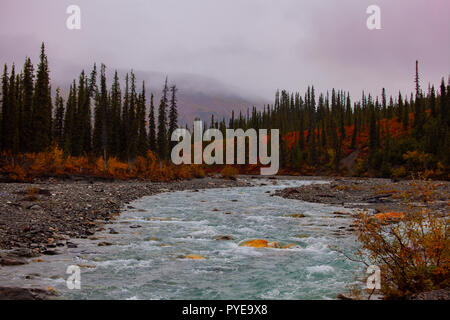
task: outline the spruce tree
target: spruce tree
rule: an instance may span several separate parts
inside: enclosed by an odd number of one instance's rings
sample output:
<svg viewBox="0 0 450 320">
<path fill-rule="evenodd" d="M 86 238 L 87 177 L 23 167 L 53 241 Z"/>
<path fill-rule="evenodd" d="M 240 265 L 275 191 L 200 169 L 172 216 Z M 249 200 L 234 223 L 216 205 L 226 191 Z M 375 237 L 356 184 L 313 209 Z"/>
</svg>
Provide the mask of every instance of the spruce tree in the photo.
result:
<svg viewBox="0 0 450 320">
<path fill-rule="evenodd" d="M 129 76 L 127 72 L 125 82 L 125 86 L 124 101 L 122 109 L 122 121 L 121 132 L 122 130 L 121 139 L 121 159 L 124 160 L 128 160 L 129 158 L 128 140 L 129 134 L 129 107 L 130 103 L 129 92 Z"/>
<path fill-rule="evenodd" d="M 137 107 L 138 101 L 136 89 L 136 80 L 134 72 L 132 70 L 131 74 L 130 89 L 129 101 L 128 120 L 128 126 L 129 130 L 128 139 L 128 154 L 129 160 L 133 159 L 137 156 L 138 148 L 137 149 L 138 143 L 138 130 L 137 111 Z"/>
<path fill-rule="evenodd" d="M 122 106 L 120 85 L 117 71 L 115 71 L 113 83 L 111 89 L 111 97 L 110 95 L 111 103 L 110 101 L 111 107 L 112 125 L 110 129 L 109 150 L 110 154 L 114 156 L 120 156 L 121 144 L 121 136 L 122 134 L 121 129 L 122 125 L 121 120 L 121 110 Z"/>
<path fill-rule="evenodd" d="M 2 121 L 1 144 L 1 150 L 4 151 L 6 150 L 8 137 L 8 125 L 7 123 L 9 119 L 8 114 L 8 88 L 9 82 L 8 69 L 6 64 L 5 63 L 2 78 Z"/>
<path fill-rule="evenodd" d="M 50 145 L 51 141 L 51 128 L 52 110 L 50 93 L 49 72 L 47 57 L 45 53 L 45 46 L 43 42 L 41 48 L 40 61 L 37 70 L 33 99 L 33 137 L 32 150 L 37 152 L 46 150 Z"/>
<path fill-rule="evenodd" d="M 158 154 L 161 159 L 166 160 L 168 157 L 168 148 L 167 141 L 168 143 L 167 132 L 167 116 L 168 94 L 168 84 L 167 86 L 168 79 L 166 78 L 165 84 L 163 89 L 162 94 L 158 111 L 158 131 L 157 140 Z"/>
<path fill-rule="evenodd" d="M 154 100 L 154 96 L 155 95 L 151 94 L 150 104 L 149 121 L 149 147 L 151 151 L 155 152 L 157 151 L 156 130 L 155 119 Z"/>
<path fill-rule="evenodd" d="M 94 138 L 93 136 L 94 149 L 97 154 L 102 156 L 106 164 L 107 159 L 108 139 L 109 114 L 108 111 L 108 100 L 106 82 L 106 68 L 104 64 L 102 64 L 100 74 L 100 91 L 96 95 L 95 115 Z"/>
<path fill-rule="evenodd" d="M 71 143 L 71 155 L 76 156 L 81 156 L 85 152 L 89 152 L 90 150 L 91 119 L 90 105 L 88 101 L 89 97 L 89 84 L 84 71 L 82 71 L 79 77 L 78 84 L 78 90 L 74 93 L 76 104 L 74 107 L 74 111 Z"/>
<path fill-rule="evenodd" d="M 33 120 L 33 98 L 34 72 L 34 68 L 31 62 L 30 58 L 27 58 L 23 68 L 23 114 L 21 134 L 21 143 L 23 147 L 23 151 L 28 152 L 32 150 L 33 132 L 33 126 L 32 128 Z"/>
<path fill-rule="evenodd" d="M 72 149 L 73 151 L 73 139 L 75 128 L 75 115 L 77 103 L 76 93 L 77 91 L 75 79 L 70 87 L 68 98 L 66 104 L 66 110 L 64 118 L 63 141 L 63 148 L 65 155 L 69 155 L 73 154 Z"/>
<path fill-rule="evenodd" d="M 55 104 L 54 102 L 55 108 L 55 119 L 53 123 L 54 127 L 54 131 L 53 138 L 59 148 L 63 148 L 63 136 L 64 114 L 64 103 L 63 99 L 60 95 L 60 89 L 58 88 L 56 89 Z"/>
<path fill-rule="evenodd" d="M 6 111 L 4 114 L 6 120 L 3 124 L 3 127 L 6 132 L 4 138 L 4 149 L 11 154 L 16 155 L 19 151 L 19 110 L 20 106 L 17 100 L 17 94 L 19 91 L 19 85 L 18 80 L 15 73 L 15 65 L 13 64 L 11 69 L 11 73 L 9 79 L 6 100 L 7 100 L 6 107 Z"/>
<path fill-rule="evenodd" d="M 178 127 L 178 118 L 177 101 L 176 92 L 177 94 L 177 89 L 175 85 L 172 85 L 170 89 L 171 97 L 170 101 L 169 122 L 168 141 L 171 148 L 171 150 L 176 143 L 177 142 L 172 142 L 171 139 L 172 134 Z M 214 122 L 213 125 L 214 127 Z"/>
<path fill-rule="evenodd" d="M 414 105 L 415 105 L 414 124 L 414 135 L 418 141 L 422 137 L 423 133 L 423 128 L 425 121 L 425 107 L 423 106 L 421 89 L 420 88 L 419 78 L 418 61 L 416 61 L 416 74 L 415 78 L 416 88 L 416 97 Z"/>
<path fill-rule="evenodd" d="M 145 82 L 142 82 L 142 91 L 139 98 L 138 108 L 137 112 L 138 132 L 138 155 L 145 156 L 147 152 L 148 146 L 147 131 L 145 118 L 146 116 L 146 101 Z"/>
</svg>

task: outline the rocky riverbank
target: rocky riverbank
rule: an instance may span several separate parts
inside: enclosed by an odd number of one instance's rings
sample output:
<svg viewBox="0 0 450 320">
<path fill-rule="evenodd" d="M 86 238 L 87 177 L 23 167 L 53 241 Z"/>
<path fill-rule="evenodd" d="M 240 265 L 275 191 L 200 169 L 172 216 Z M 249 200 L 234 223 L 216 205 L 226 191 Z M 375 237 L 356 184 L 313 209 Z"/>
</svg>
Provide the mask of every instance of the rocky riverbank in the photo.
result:
<svg viewBox="0 0 450 320">
<path fill-rule="evenodd" d="M 116 219 L 122 209 L 134 209 L 128 204 L 139 198 L 165 192 L 214 188 L 236 187 L 272 184 L 276 185 L 278 179 L 313 180 L 327 180 L 330 184 L 316 184 L 279 190 L 273 195 L 310 202 L 340 205 L 350 208 L 358 208 L 369 209 L 375 212 L 402 211 L 407 209 L 401 194 L 411 187 L 409 181 L 393 181 L 385 179 L 369 179 L 302 177 L 279 177 L 261 180 L 262 177 L 241 176 L 236 180 L 227 180 L 211 177 L 178 182 L 162 183 L 135 181 L 102 181 L 85 179 L 64 181 L 51 179 L 39 181 L 31 184 L 0 183 L 0 268 L 23 264 L 39 259 L 39 255 L 56 255 L 65 248 L 74 248 L 78 245 L 76 239 L 80 238 L 96 240 L 95 233 L 104 230 L 104 224 Z M 0 288 L 0 299 L 50 299 L 55 296 L 51 288 L 44 289 L 26 288 Z M 448 203 L 450 187 L 449 182 L 433 182 L 433 187 L 438 195 L 436 200 L 426 205 L 448 214 Z M 411 200 L 421 206 L 419 195 Z M 105 230 L 112 234 L 116 230 Z M 418 299 L 430 297 L 421 295 Z"/>
<path fill-rule="evenodd" d="M 4 183 L 0 184 L 0 247 L 3 251 L 0 255 L 0 265 L 6 266 L 26 263 L 25 258 L 36 257 L 40 255 L 53 255 L 58 254 L 58 247 L 73 247 L 77 245 L 71 239 L 93 237 L 96 231 L 103 230 L 103 224 L 114 218 L 130 202 L 139 198 L 165 192 L 211 188 L 219 188 L 252 185 L 247 179 L 227 180 L 216 178 L 206 178 L 186 181 L 163 183 L 159 183 L 136 181 L 121 181 L 107 182 L 87 180 L 83 181 L 61 181 L 50 179 L 28 184 Z"/>
<path fill-rule="evenodd" d="M 432 202 L 423 203 L 423 195 L 412 192 L 414 182 L 405 180 L 403 181 L 394 181 L 390 179 L 376 179 L 372 178 L 368 179 L 358 178 L 337 178 L 331 180 L 329 184 L 319 184 L 307 185 L 296 188 L 289 188 L 277 191 L 274 195 L 290 199 L 295 199 L 308 202 L 335 205 L 341 205 L 347 208 L 366 209 L 376 213 L 381 212 L 403 211 L 407 212 L 411 206 L 425 206 L 443 214 L 448 214 L 448 205 L 450 197 L 450 182 L 446 181 L 439 181 L 429 182 L 434 190 L 436 197 Z M 405 203 L 405 194 L 408 193 L 409 200 Z M 425 182 L 415 181 L 416 185 Z"/>
</svg>

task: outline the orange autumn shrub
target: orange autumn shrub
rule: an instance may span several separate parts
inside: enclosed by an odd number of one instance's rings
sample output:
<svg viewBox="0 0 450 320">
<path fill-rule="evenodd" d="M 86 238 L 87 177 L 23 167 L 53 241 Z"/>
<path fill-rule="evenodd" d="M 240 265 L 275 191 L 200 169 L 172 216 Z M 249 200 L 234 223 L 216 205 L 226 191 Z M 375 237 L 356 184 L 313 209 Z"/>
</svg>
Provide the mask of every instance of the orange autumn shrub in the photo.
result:
<svg viewBox="0 0 450 320">
<path fill-rule="evenodd" d="M 16 167 L 11 169 L 10 172 L 9 177 L 12 181 L 23 182 L 28 182 L 29 180 L 29 179 L 24 168 L 20 166 L 16 166 Z"/>
<path fill-rule="evenodd" d="M 174 166 L 158 159 L 154 152 L 148 151 L 145 157 L 141 156 L 129 163 L 123 162 L 115 158 L 110 158 L 105 162 L 103 157 L 95 157 L 94 155 L 77 157 L 65 156 L 61 150 L 57 148 L 53 148 L 46 152 L 28 154 L 13 156 L 5 153 L 0 156 L 0 174 L 5 175 L 12 181 L 21 182 L 28 182 L 37 177 L 61 177 L 71 175 L 76 175 L 98 177 L 105 177 L 124 180 L 127 179 L 136 179 L 156 181 L 167 181 L 189 179 L 194 177 L 202 179 L 206 174 L 202 166 L 191 165 Z"/>
<path fill-rule="evenodd" d="M 412 182 L 411 189 L 406 192 L 404 199 L 409 208 L 405 213 L 399 212 L 393 212 L 376 215 L 375 218 L 366 213 L 361 213 L 356 220 L 358 239 L 362 247 L 357 251 L 360 261 L 368 265 L 375 265 L 381 268 L 382 285 L 381 292 L 386 299 L 399 299 L 417 293 L 446 288 L 450 286 L 450 267 L 449 212 L 436 212 L 425 206 L 414 207 L 412 201 L 419 199 L 425 204 L 433 200 L 433 187 L 431 183 L 425 182 L 420 183 Z M 388 219 L 397 223 L 386 223 Z"/>
<path fill-rule="evenodd" d="M 63 162 L 64 162 L 62 150 L 55 147 L 48 152 L 42 152 L 35 154 L 32 158 L 33 160 L 30 169 L 31 173 L 35 175 L 58 175 L 63 173 Z"/>
<path fill-rule="evenodd" d="M 191 173 L 194 178 L 204 178 L 206 175 L 206 173 L 203 167 L 199 165 L 193 165 L 189 166 L 191 170 Z"/>
<path fill-rule="evenodd" d="M 109 158 L 107 164 L 107 172 L 109 176 L 113 177 L 117 177 L 121 179 L 125 179 L 127 176 L 128 166 L 129 168 L 128 164 L 118 161 L 117 158 Z"/>
<path fill-rule="evenodd" d="M 378 221 L 382 223 L 397 222 L 402 220 L 403 218 L 404 220 L 405 214 L 402 212 L 388 212 L 386 213 L 380 213 L 375 215 L 374 218 L 378 220 Z"/>
<path fill-rule="evenodd" d="M 236 177 L 239 173 L 238 169 L 235 168 L 231 166 L 225 166 L 222 170 L 221 172 L 221 176 L 226 179 L 235 179 Z"/>
</svg>

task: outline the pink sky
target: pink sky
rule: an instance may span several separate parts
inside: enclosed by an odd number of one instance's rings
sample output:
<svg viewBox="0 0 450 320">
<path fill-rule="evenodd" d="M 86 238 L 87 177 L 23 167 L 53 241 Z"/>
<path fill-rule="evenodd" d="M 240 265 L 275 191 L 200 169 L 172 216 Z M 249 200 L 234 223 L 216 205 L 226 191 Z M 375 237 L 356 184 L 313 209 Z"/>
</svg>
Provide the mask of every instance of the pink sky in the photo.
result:
<svg viewBox="0 0 450 320">
<path fill-rule="evenodd" d="M 64 65 L 85 66 L 103 62 L 111 68 L 122 68 L 170 73 L 191 73 L 210 77 L 239 88 L 245 93 L 270 99 L 277 88 L 303 91 L 309 85 L 314 84 L 320 91 L 334 87 L 350 91 L 356 97 L 364 90 L 379 94 L 383 85 L 392 93 L 412 91 L 415 59 L 420 59 L 423 85 L 440 82 L 442 76 L 448 77 L 450 73 L 450 0 L 305 0 L 226 0 L 177 0 L 80 0 L 76 1 L 56 0 L 15 0 L 0 2 L 0 63 L 14 61 L 21 65 L 25 56 L 29 54 L 36 63 L 40 41 L 46 41 L 52 71 L 55 76 L 72 78 L 77 75 L 61 73 Z M 70 31 L 65 28 L 66 6 L 77 3 L 82 8 L 82 31 Z M 382 12 L 382 30 L 370 31 L 366 28 L 366 7 L 372 4 L 380 5 Z"/>
</svg>

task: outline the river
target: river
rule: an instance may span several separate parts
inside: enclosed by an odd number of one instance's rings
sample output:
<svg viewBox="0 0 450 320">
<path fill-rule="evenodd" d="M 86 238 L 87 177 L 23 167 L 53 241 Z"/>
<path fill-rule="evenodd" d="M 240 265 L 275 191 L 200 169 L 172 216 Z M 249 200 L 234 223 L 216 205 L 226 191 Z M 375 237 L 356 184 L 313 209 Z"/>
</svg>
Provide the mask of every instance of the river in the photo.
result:
<svg viewBox="0 0 450 320">
<path fill-rule="evenodd" d="M 66 299 L 305 299 L 335 299 L 337 294 L 344 292 L 347 286 L 355 282 L 355 274 L 361 273 L 361 267 L 332 249 L 334 245 L 345 250 L 352 250 L 356 245 L 355 237 L 347 231 L 352 223 L 351 215 L 335 215 L 335 211 L 352 212 L 345 208 L 285 199 L 271 195 L 275 190 L 305 184 L 326 182 L 314 181 L 277 180 L 276 184 L 271 180 L 259 180 L 258 186 L 248 187 L 165 193 L 143 198 L 132 203 L 113 224 L 105 226 L 106 230 L 97 234 L 98 240 L 77 239 L 73 241 L 79 244 L 79 248 L 63 250 L 63 255 L 42 257 L 43 262 L 29 264 L 12 269 L 4 268 L 0 271 L 3 286 L 24 286 L 53 287 Z M 264 239 L 297 246 L 288 249 L 240 247 L 243 240 Z M 66 285 L 66 270 L 69 265 L 81 265 L 81 290 L 69 290 Z M 219 241 L 214 238 L 221 235 L 232 236 L 232 241 Z M 188 255 L 198 255 L 205 258 L 199 260 L 183 259 Z M 98 241 L 107 241 L 113 245 L 98 247 Z M 305 218 L 294 218 L 287 215 L 303 213 Z M 109 228 L 114 228 L 119 234 L 109 234 Z"/>
</svg>

